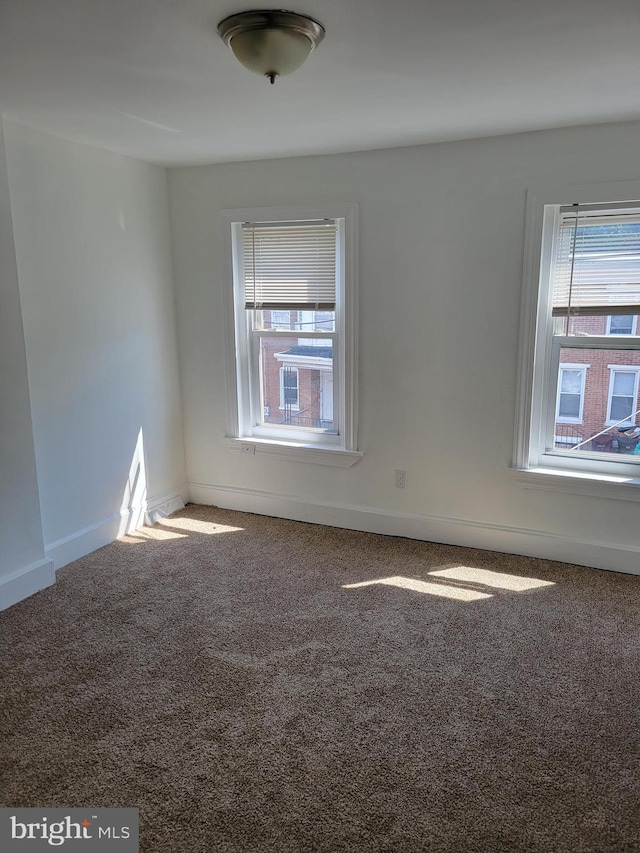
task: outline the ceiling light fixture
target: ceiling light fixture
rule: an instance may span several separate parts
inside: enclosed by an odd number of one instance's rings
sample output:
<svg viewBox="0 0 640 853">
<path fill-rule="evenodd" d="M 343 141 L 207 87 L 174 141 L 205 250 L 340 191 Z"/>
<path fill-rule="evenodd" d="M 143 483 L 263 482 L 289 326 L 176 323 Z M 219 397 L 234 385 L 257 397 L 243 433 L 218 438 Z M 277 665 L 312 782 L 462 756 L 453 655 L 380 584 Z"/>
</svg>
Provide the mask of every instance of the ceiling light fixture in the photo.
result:
<svg viewBox="0 0 640 853">
<path fill-rule="evenodd" d="M 302 65 L 312 51 L 324 38 L 325 30 L 318 22 L 308 16 L 282 10 L 259 10 L 241 13 L 230 16 L 221 21 L 218 26 L 218 34 L 230 48 L 238 60 L 249 70 L 268 78 L 272 85 L 279 76 L 290 74 Z"/>
</svg>

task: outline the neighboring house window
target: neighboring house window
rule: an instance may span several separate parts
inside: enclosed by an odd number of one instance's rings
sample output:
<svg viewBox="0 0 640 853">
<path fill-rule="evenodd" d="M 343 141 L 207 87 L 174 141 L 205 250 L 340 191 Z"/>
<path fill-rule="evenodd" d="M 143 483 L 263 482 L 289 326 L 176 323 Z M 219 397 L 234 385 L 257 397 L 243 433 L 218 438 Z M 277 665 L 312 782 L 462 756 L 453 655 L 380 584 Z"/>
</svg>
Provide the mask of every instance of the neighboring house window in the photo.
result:
<svg viewBox="0 0 640 853">
<path fill-rule="evenodd" d="M 636 316 L 630 315 L 612 315 L 607 318 L 607 334 L 612 335 L 636 335 L 636 330 L 637 320 Z"/>
<path fill-rule="evenodd" d="M 298 369 L 290 367 L 282 367 L 279 372 L 280 374 L 280 409 L 292 408 L 299 409 Z"/>
<path fill-rule="evenodd" d="M 269 452 L 264 442 L 271 442 L 282 456 L 286 451 L 277 444 L 304 449 L 312 445 L 345 452 L 341 462 L 321 454 L 331 464 L 350 465 L 360 455 L 355 452 L 355 374 L 355 205 L 344 205 L 306 211 L 291 209 L 226 212 L 232 238 L 235 381 L 230 382 L 232 389 L 230 435 L 237 439 L 259 439 L 261 452 Z M 320 461 L 317 453 L 310 461 Z"/>
<path fill-rule="evenodd" d="M 316 330 L 333 331 L 335 326 L 335 318 L 331 312 L 318 311 L 320 312 L 316 312 Z"/>
<path fill-rule="evenodd" d="M 275 311 L 271 311 L 271 328 L 280 328 L 289 329 L 291 325 L 291 312 L 287 311 Z"/>
<path fill-rule="evenodd" d="M 582 424 L 584 399 L 585 379 L 587 366 L 582 366 L 570 364 L 561 364 L 558 385 L 558 393 L 556 422 Z"/>
<path fill-rule="evenodd" d="M 607 410 L 607 424 L 614 424 L 622 427 L 635 425 L 638 412 L 638 380 L 640 372 L 640 367 L 636 366 L 629 367 L 616 365 L 608 365 L 611 372 L 609 387 Z"/>
<path fill-rule="evenodd" d="M 518 413 L 515 468 L 543 473 L 593 475 L 593 482 L 609 473 L 636 479 L 640 457 L 622 453 L 620 435 L 637 421 L 640 366 L 640 337 L 636 337 L 636 319 L 640 312 L 640 199 L 640 183 L 613 186 L 607 200 L 607 187 L 573 188 L 529 198 Z M 610 202 L 625 195 L 630 201 Z M 580 424 L 579 431 L 571 424 Z"/>
</svg>

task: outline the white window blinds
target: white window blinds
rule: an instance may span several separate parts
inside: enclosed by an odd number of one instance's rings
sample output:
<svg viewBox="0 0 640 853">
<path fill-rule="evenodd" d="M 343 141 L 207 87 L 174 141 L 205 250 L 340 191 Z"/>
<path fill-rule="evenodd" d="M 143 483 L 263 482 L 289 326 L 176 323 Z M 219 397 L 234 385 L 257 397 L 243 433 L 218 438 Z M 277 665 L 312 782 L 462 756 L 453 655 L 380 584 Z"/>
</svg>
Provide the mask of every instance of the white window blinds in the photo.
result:
<svg viewBox="0 0 640 853">
<path fill-rule="evenodd" d="M 246 309 L 315 310 L 335 310 L 336 296 L 337 223 L 333 220 L 313 221 L 250 223 L 242 224 L 245 303 Z"/>
<path fill-rule="evenodd" d="M 553 316 L 584 315 L 640 315 L 640 212 L 636 209 L 628 212 L 575 206 L 561 208 L 561 220 L 553 286 Z"/>
</svg>

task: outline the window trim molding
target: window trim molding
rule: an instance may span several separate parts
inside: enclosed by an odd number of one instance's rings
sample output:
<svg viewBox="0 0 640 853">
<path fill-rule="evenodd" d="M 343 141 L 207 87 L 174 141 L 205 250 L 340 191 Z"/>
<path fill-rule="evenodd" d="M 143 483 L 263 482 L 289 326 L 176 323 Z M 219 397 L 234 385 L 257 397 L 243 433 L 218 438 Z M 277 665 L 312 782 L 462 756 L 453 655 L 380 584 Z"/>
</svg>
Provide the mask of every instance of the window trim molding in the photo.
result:
<svg viewBox="0 0 640 853">
<path fill-rule="evenodd" d="M 511 468 L 511 473 L 516 483 L 525 488 L 549 491 L 554 491 L 594 497 L 626 500 L 640 502 L 640 478 L 633 478 L 597 475 L 581 472 L 547 468 L 531 468 L 524 469 Z"/>
<path fill-rule="evenodd" d="M 233 227 L 238 223 L 249 221 L 290 221 L 327 218 L 344 220 L 341 278 L 344 284 L 344 292 L 341 305 L 336 307 L 336 325 L 342 325 L 343 336 L 334 367 L 339 374 L 343 387 L 343 399 L 339 400 L 338 409 L 342 430 L 338 445 L 332 444 L 328 436 L 326 446 L 314 443 L 315 436 L 309 436 L 309 440 L 283 441 L 282 437 L 274 436 L 273 444 L 276 455 L 282 456 L 282 445 L 300 449 L 295 458 L 310 452 L 315 458 L 308 461 L 320 461 L 329 457 L 317 455 L 326 448 L 333 460 L 337 450 L 355 455 L 354 462 L 361 456 L 357 451 L 358 400 L 357 385 L 358 368 L 357 357 L 359 349 L 358 334 L 358 204 L 353 202 L 329 202 L 263 207 L 259 206 L 221 210 L 224 286 L 225 336 L 227 391 L 227 438 L 234 442 L 250 443 L 263 448 L 271 441 L 261 436 L 243 435 L 241 426 L 250 411 L 249 383 L 239 384 L 238 358 L 242 360 L 243 372 L 250 376 L 249 366 L 237 345 L 240 330 L 234 302 L 234 286 L 238 272 L 233 240 Z"/>
<path fill-rule="evenodd" d="M 611 460 L 590 460 L 577 467 L 574 460 L 568 460 L 560 454 L 541 453 L 539 440 L 549 419 L 549 395 L 534 394 L 534 390 L 542 386 L 552 362 L 552 335 L 539 335 L 539 328 L 549 329 L 551 293 L 549 288 L 541 289 L 541 278 L 550 268 L 555 248 L 553 240 L 559 209 L 554 216 L 545 216 L 545 207 L 570 204 L 600 204 L 637 202 L 640 197 L 640 178 L 630 181 L 584 185 L 542 185 L 527 191 L 523 259 L 523 285 L 520 318 L 520 330 L 517 375 L 513 461 L 511 466 L 515 473 L 517 482 L 536 488 L 551 488 L 567 491 L 575 490 L 578 481 L 581 494 L 594 494 L 609 498 L 621 485 L 620 497 L 635 494 L 639 481 L 637 463 L 633 472 L 627 463 L 614 463 L 620 473 L 611 472 Z M 613 336 L 613 340 L 620 340 L 620 336 Z"/>
<path fill-rule="evenodd" d="M 273 456 L 285 460 L 327 465 L 332 467 L 349 468 L 362 458 L 363 452 L 349 451 L 337 446 L 323 445 L 303 445 L 297 442 L 292 442 L 284 440 L 267 439 L 259 437 L 243 438 L 234 438 L 226 438 L 229 450 L 248 456 L 259 456 L 264 455 Z"/>
</svg>

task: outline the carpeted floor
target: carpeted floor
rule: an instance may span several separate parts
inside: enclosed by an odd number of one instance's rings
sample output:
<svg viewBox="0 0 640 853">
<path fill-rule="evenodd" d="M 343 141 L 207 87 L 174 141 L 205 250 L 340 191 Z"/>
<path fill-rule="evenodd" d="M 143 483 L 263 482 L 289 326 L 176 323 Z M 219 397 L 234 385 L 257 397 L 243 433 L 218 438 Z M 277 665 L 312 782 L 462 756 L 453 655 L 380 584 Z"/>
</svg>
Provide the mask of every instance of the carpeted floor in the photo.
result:
<svg viewBox="0 0 640 853">
<path fill-rule="evenodd" d="M 400 853 L 419 851 L 554 851 L 640 851 L 640 791 L 638 690 L 640 578 L 552 562 L 352 532 L 191 505 L 162 524 L 133 534 L 59 571 L 57 585 L 0 614 L 3 642 L 1 692 L 2 806 L 138 806 L 141 812 L 141 850 L 150 853 L 207 853 L 249 851 Z"/>
</svg>

